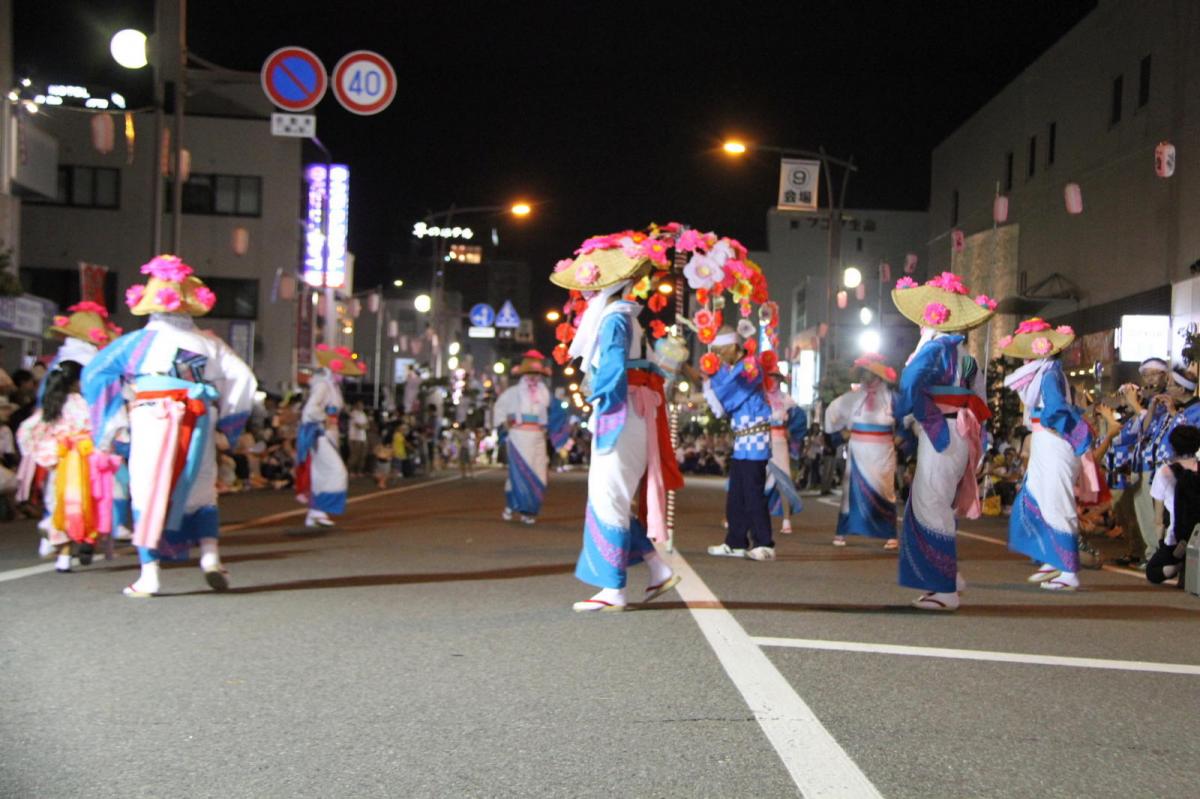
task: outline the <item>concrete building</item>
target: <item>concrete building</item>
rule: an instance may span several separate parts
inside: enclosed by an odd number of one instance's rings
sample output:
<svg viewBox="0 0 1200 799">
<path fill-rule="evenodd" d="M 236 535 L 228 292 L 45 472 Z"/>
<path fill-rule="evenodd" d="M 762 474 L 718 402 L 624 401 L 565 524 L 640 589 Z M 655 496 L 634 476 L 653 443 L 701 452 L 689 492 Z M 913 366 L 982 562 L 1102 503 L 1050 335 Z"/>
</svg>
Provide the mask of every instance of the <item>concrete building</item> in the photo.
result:
<svg viewBox="0 0 1200 799">
<path fill-rule="evenodd" d="M 843 213 L 839 266 L 834 268 L 836 285 L 829 287 L 829 213 L 824 211 L 810 213 L 770 209 L 767 215 L 767 251 L 752 251 L 750 257 L 763 268 L 773 297 L 780 305 L 780 339 L 790 343 L 793 394 L 801 404 L 810 404 L 816 375 L 823 373 L 817 357 L 817 335 L 821 325 L 829 325 L 827 355 L 833 362 L 850 362 L 864 350 L 863 332 L 878 334 L 878 348 L 893 362 L 906 357 L 916 339 L 916 329 L 894 311 L 889 292 L 911 255 L 922 265 L 925 261 L 928 215 L 921 211 L 899 211 L 875 209 L 847 209 Z M 861 300 L 856 287 L 847 289 L 841 284 L 845 271 L 853 266 L 861 277 Z M 838 290 L 847 290 L 846 307 L 839 310 L 836 299 Z"/>
<path fill-rule="evenodd" d="M 992 344 L 1022 317 L 1037 314 L 1055 322 L 1073 325 L 1082 338 L 1065 357 L 1077 375 L 1098 365 L 1111 380 L 1124 379 L 1147 351 L 1179 353 L 1182 338 L 1166 333 L 1174 288 L 1200 270 L 1200 228 L 1192 222 L 1200 212 L 1200 173 L 1190 167 L 1200 148 L 1200 6 L 1192 0 L 1100 0 L 1099 6 L 933 151 L 929 227 L 931 267 L 963 273 L 970 288 L 1004 299 L 991 331 Z M 1178 152 L 1178 166 L 1171 178 L 1156 175 L 1156 145 L 1168 141 Z M 1176 301 L 1176 326 L 1200 319 L 1200 308 L 1188 293 Z M 1070 185 L 1079 186 L 1083 212 L 1069 214 L 1064 197 Z M 992 207 L 998 193 L 1008 199 L 1007 219 L 994 220 Z M 1156 321 L 1129 323 L 1122 332 L 1122 316 L 1156 316 Z"/>
</svg>

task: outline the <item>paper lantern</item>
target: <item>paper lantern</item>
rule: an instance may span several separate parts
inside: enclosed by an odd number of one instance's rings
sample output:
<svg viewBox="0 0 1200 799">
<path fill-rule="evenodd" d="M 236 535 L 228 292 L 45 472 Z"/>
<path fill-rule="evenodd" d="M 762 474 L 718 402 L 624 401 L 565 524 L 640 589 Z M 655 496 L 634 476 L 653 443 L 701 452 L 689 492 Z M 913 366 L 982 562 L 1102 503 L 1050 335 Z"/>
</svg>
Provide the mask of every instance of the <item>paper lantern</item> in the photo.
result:
<svg viewBox="0 0 1200 799">
<path fill-rule="evenodd" d="M 855 295 L 857 300 L 861 301 L 865 299 L 866 293 L 866 287 L 864 283 L 860 283 L 855 290 Z"/>
<path fill-rule="evenodd" d="M 290 274 L 283 274 L 279 277 L 277 295 L 281 300 L 290 301 L 296 298 L 297 281 L 294 275 Z"/>
<path fill-rule="evenodd" d="M 169 129 L 164 128 L 161 135 L 159 158 L 160 160 L 160 172 L 163 177 L 170 177 L 170 162 L 171 152 L 170 143 L 171 137 Z"/>
<path fill-rule="evenodd" d="M 904 271 L 905 273 L 910 275 L 914 273 L 918 264 L 918 256 L 914 253 L 908 253 L 905 258 Z"/>
<path fill-rule="evenodd" d="M 250 237 L 248 229 L 239 226 L 233 229 L 231 235 L 231 247 L 233 252 L 239 256 L 244 256 L 248 250 Z"/>
<path fill-rule="evenodd" d="M 963 231 L 959 229 L 955 229 L 951 233 L 953 252 L 960 253 L 965 250 L 965 235 Z"/>
<path fill-rule="evenodd" d="M 186 183 L 190 177 L 191 161 L 191 155 L 189 150 L 185 149 L 181 149 L 179 156 L 179 173 L 181 181 Z"/>
<path fill-rule="evenodd" d="M 1169 142 L 1163 141 L 1156 146 L 1155 153 L 1155 172 L 1157 176 L 1164 178 L 1169 178 L 1174 174 L 1176 157 L 1175 156 L 1175 146 Z"/>
<path fill-rule="evenodd" d="M 1083 205 L 1081 189 L 1078 183 L 1067 183 L 1064 188 L 1064 198 L 1066 209 L 1069 214 L 1076 215 L 1082 213 Z"/>
<path fill-rule="evenodd" d="M 843 290 L 844 291 L 838 291 L 836 297 L 837 307 L 840 309 L 846 309 L 848 302 L 848 297 L 847 292 Z"/>
<path fill-rule="evenodd" d="M 115 142 L 115 127 L 112 115 L 105 113 L 93 115 L 90 123 L 92 144 L 95 150 L 102 155 L 107 155 L 113 151 Z"/>
<path fill-rule="evenodd" d="M 892 273 L 890 263 L 885 261 L 880 264 L 880 278 L 882 282 L 886 283 L 891 281 Z"/>
<path fill-rule="evenodd" d="M 997 224 L 1002 224 L 1007 221 L 1009 208 L 1009 198 L 1004 195 L 998 195 L 994 198 L 993 207 L 993 221 Z"/>
<path fill-rule="evenodd" d="M 356 319 L 360 316 L 362 308 L 360 300 L 357 298 L 351 298 L 348 304 L 348 312 L 351 318 Z"/>
<path fill-rule="evenodd" d="M 367 296 L 367 308 L 370 313 L 378 313 L 381 305 L 381 298 L 378 292 L 373 292 Z"/>
<path fill-rule="evenodd" d="M 389 338 L 396 339 L 399 335 L 399 326 L 397 320 L 389 320 L 387 327 L 387 334 Z"/>
</svg>

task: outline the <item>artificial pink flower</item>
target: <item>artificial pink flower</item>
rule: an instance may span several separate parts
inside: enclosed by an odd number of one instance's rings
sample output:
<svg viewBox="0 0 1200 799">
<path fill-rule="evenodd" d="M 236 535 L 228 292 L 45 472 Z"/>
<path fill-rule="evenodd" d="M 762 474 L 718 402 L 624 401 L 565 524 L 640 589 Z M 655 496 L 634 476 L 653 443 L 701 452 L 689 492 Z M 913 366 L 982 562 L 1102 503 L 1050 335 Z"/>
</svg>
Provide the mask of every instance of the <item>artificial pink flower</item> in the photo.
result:
<svg viewBox="0 0 1200 799">
<path fill-rule="evenodd" d="M 714 326 L 714 320 L 713 313 L 706 308 L 701 308 L 694 313 L 693 320 L 697 327 L 709 327 Z"/>
<path fill-rule="evenodd" d="M 749 301 L 742 301 L 739 306 L 739 310 L 741 317 L 746 318 L 750 317 L 752 313 L 752 306 Z"/>
<path fill-rule="evenodd" d="M 181 302 L 181 298 L 178 291 L 173 288 L 165 287 L 158 290 L 155 296 L 156 301 L 168 312 L 173 312 L 179 309 Z"/>
<path fill-rule="evenodd" d="M 656 239 L 648 238 L 639 245 L 638 256 L 646 258 L 656 265 L 665 267 L 669 265 L 668 250 L 669 246 L 666 242 Z"/>
<path fill-rule="evenodd" d="M 678 238 L 676 244 L 676 249 L 682 252 L 691 252 L 702 246 L 704 242 L 703 236 L 697 231 L 692 228 L 683 232 Z"/>
<path fill-rule="evenodd" d="M 904 276 L 897 281 L 895 288 L 899 290 L 914 288 L 918 286 L 917 282 L 910 277 Z"/>
<path fill-rule="evenodd" d="M 1020 323 L 1016 331 L 1017 334 L 1034 333 L 1051 329 L 1051 325 L 1040 318 L 1034 317 Z"/>
<path fill-rule="evenodd" d="M 563 271 L 571 266 L 574 261 L 570 258 L 565 258 L 555 262 L 554 271 L 556 273 Z"/>
<path fill-rule="evenodd" d="M 600 267 L 594 262 L 589 260 L 579 264 L 576 273 L 577 282 L 583 285 L 592 285 L 600 278 Z"/>
<path fill-rule="evenodd" d="M 70 321 L 68 317 L 63 315 L 56 315 L 53 319 L 54 326 L 59 327 L 65 327 Z"/>
<path fill-rule="evenodd" d="M 701 356 L 700 363 L 701 370 L 706 374 L 711 376 L 720 370 L 721 363 L 719 358 L 714 352 L 707 352 Z"/>
<path fill-rule="evenodd" d="M 998 305 L 997 301 L 996 301 L 985 294 L 980 294 L 975 299 L 976 304 L 991 311 L 995 311 Z"/>
<path fill-rule="evenodd" d="M 206 286 L 200 286 L 192 291 L 193 298 L 203 306 L 207 310 L 211 310 L 216 301 L 216 296 L 214 292 Z"/>
<path fill-rule="evenodd" d="M 716 263 L 711 257 L 700 253 L 695 253 L 684 268 L 683 273 L 688 282 L 689 287 L 695 290 L 711 290 L 714 285 L 721 282 L 725 278 L 725 274 L 721 266 Z"/>
<path fill-rule="evenodd" d="M 345 362 L 340 359 L 334 359 L 330 361 L 329 366 L 333 371 L 341 371 L 345 366 Z"/>
<path fill-rule="evenodd" d="M 321 343 L 316 346 L 316 350 L 323 352 L 328 351 L 330 348 L 328 344 L 324 343 Z"/>
<path fill-rule="evenodd" d="M 160 255 L 141 267 L 140 273 L 150 275 L 164 281 L 180 283 L 193 274 L 193 270 L 178 257 L 173 255 Z"/>
<path fill-rule="evenodd" d="M 101 328 L 95 327 L 88 330 L 88 338 L 94 343 L 100 345 L 104 344 L 108 339 L 106 331 Z"/>
<path fill-rule="evenodd" d="M 951 312 L 943 303 L 931 302 L 925 306 L 923 313 L 923 318 L 928 325 L 935 327 L 944 323 L 950 318 Z"/>
<path fill-rule="evenodd" d="M 128 288 L 125 294 L 125 301 L 128 307 L 133 308 L 141 301 L 144 295 L 146 286 L 139 284 L 134 284 Z"/>
<path fill-rule="evenodd" d="M 69 312 L 90 312 L 95 313 L 103 318 L 107 318 L 108 314 L 107 309 L 101 304 L 91 301 L 84 300 L 68 308 Z"/>
<path fill-rule="evenodd" d="M 1014 339 L 1013 335 L 1007 335 L 998 340 L 998 346 L 1002 349 L 1006 348 L 1012 344 Z"/>
<path fill-rule="evenodd" d="M 1040 356 L 1044 356 L 1050 353 L 1053 348 L 1052 342 L 1047 337 L 1038 337 L 1031 343 L 1031 349 L 1033 353 Z"/>
<path fill-rule="evenodd" d="M 1055 332 L 1061 335 L 1074 335 L 1074 331 L 1072 327 L 1068 325 L 1063 325 L 1056 328 Z"/>
<path fill-rule="evenodd" d="M 344 346 L 338 346 L 333 349 L 337 354 L 345 358 L 352 358 L 353 356 L 352 351 Z"/>
<path fill-rule="evenodd" d="M 943 272 L 939 276 L 927 281 L 927 285 L 937 287 L 949 292 L 964 295 L 968 293 L 966 288 L 959 276 L 952 272 Z"/>
</svg>

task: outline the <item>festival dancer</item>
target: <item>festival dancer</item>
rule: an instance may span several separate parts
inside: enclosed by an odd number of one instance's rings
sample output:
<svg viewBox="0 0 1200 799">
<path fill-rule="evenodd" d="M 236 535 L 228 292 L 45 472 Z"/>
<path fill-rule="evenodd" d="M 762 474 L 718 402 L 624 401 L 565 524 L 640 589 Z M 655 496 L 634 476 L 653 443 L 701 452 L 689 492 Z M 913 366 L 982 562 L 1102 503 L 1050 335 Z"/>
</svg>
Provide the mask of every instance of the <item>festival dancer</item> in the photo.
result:
<svg viewBox="0 0 1200 799">
<path fill-rule="evenodd" d="M 807 430 L 808 421 L 806 412 L 797 406 L 786 390 L 786 383 L 782 375 L 776 372 L 767 375 L 764 381 L 768 403 L 771 409 L 771 451 L 765 488 L 770 515 L 782 517 L 780 534 L 792 534 L 791 516 L 801 511 L 803 506 L 792 477 L 791 465 L 793 445 L 804 440 Z"/>
<path fill-rule="evenodd" d="M 216 452 L 212 440 L 214 426 L 235 441 L 249 415 L 257 383 L 249 367 L 219 338 L 198 328 L 193 318 L 209 313 L 217 298 L 176 255 L 160 255 L 141 267 L 149 282 L 132 286 L 126 293 L 126 301 L 135 316 L 151 316 L 144 328 L 124 335 L 105 347 L 83 371 L 82 388 L 92 415 L 92 432 L 98 450 L 112 452 L 118 433 L 127 428 L 135 543 L 142 569 L 137 580 L 123 590 L 127 597 L 151 597 L 161 590 L 160 561 L 186 559 L 192 544 L 199 544 L 201 569 L 210 588 L 220 591 L 229 588 L 228 574 L 220 560 L 218 544 L 219 519 L 216 490 Z"/>
<path fill-rule="evenodd" d="M 896 452 L 894 442 L 895 421 L 893 412 L 896 396 L 892 389 L 897 380 L 897 374 L 879 354 L 871 353 L 854 360 L 859 386 L 832 401 L 826 410 L 824 422 L 825 432 L 832 435 L 848 431 L 847 460 L 843 481 L 841 504 L 833 546 L 845 547 L 847 535 L 862 535 L 885 539 L 883 549 L 891 551 L 899 548 L 896 532 L 896 491 L 895 486 Z"/>
<path fill-rule="evenodd" d="M 309 506 L 305 521 L 306 528 L 335 526 L 330 514 L 339 515 L 345 512 L 348 484 L 348 473 L 340 454 L 337 420 L 344 403 L 339 383 L 343 376 L 359 376 L 365 373 L 355 353 L 344 347 L 331 348 L 323 344 L 317 346 L 316 355 L 321 368 L 309 379 L 309 392 L 301 413 L 301 423 L 298 431 L 295 482 L 296 500 Z"/>
<path fill-rule="evenodd" d="M 900 545 L 899 584 L 925 591 L 911 604 L 921 610 L 952 611 L 960 607 L 959 593 L 965 585 L 958 574 L 956 543 L 956 513 L 977 519 L 980 512 L 975 467 L 982 455 L 981 424 L 991 415 L 985 401 L 985 379 L 976 361 L 967 351 L 963 333 L 986 322 L 994 313 L 996 302 L 983 294 L 972 300 L 958 275 L 946 272 L 920 286 L 909 277 L 901 278 L 891 296 L 900 313 L 923 328 L 921 339 L 902 373 L 894 416 L 907 422 L 910 415 L 918 437 L 916 469 L 904 518 Z"/>
<path fill-rule="evenodd" d="M 746 336 L 727 326 L 720 329 L 710 344 L 721 365 L 707 378 L 692 367 L 685 367 L 694 381 L 702 382 L 704 395 L 713 413 L 719 418 L 728 416 L 734 440 L 734 448 L 730 462 L 729 483 L 726 504 L 726 537 L 724 543 L 708 547 L 708 555 L 747 558 L 759 561 L 775 560 L 775 551 L 766 488 L 768 465 L 771 452 L 771 422 L 772 410 L 765 393 L 761 368 L 745 347 L 743 340 L 753 341 L 753 325 L 749 325 Z"/>
<path fill-rule="evenodd" d="M 45 517 L 39 524 L 46 542 L 57 556 L 55 567 L 58 573 L 70 573 L 73 545 L 81 566 L 92 563 L 98 536 L 93 486 L 96 477 L 91 467 L 93 448 L 88 404 L 80 394 L 81 365 L 73 360 L 62 360 L 46 374 L 42 406 L 20 426 L 17 437 L 19 445 L 38 467 L 47 470 L 44 492 Z"/>
<path fill-rule="evenodd" d="M 1027 580 L 1050 591 L 1075 591 L 1079 588 L 1079 533 L 1075 489 L 1085 466 L 1091 471 L 1083 475 L 1092 490 L 1099 489 L 1094 464 L 1082 458 L 1091 450 L 1093 435 L 1080 409 L 1070 402 L 1070 388 L 1057 355 L 1076 338 L 1070 326 L 1053 327 L 1038 317 L 1021 322 L 1014 333 L 999 341 L 1002 354 L 1027 361 L 1024 365 L 1005 378 L 1005 386 L 1017 392 L 1024 406 L 1024 422 L 1032 432 L 1028 464 L 1019 494 L 1014 501 L 1009 527 L 1009 548 L 1042 564 Z"/>
<path fill-rule="evenodd" d="M 494 404 L 493 419 L 506 426 L 506 436 L 508 476 L 505 483 L 505 507 L 501 517 L 509 522 L 519 513 L 522 522 L 528 525 L 534 524 L 543 504 L 548 475 L 549 464 L 546 443 L 547 429 L 553 400 L 544 379 L 550 371 L 544 355 L 534 349 L 523 354 L 521 364 L 511 371 L 520 379 L 498 396 Z"/>
<path fill-rule="evenodd" d="M 640 599 L 646 603 L 674 587 L 680 578 L 657 552 L 652 542 L 666 542 L 666 491 L 682 487 L 683 482 L 670 440 L 662 376 L 643 357 L 644 343 L 638 317 L 642 307 L 637 301 L 635 284 L 649 286 L 652 264 L 667 267 L 665 248 L 657 249 L 658 241 L 643 234 L 629 231 L 586 240 L 576 259 L 560 261 L 550 279 L 555 284 L 571 290 L 578 309 L 577 326 L 569 325 L 559 336 L 564 343 L 559 362 L 581 358 L 580 370 L 590 381 L 591 429 L 594 436 L 588 478 L 588 496 L 582 549 L 574 575 L 583 582 L 601 588 L 592 598 L 573 604 L 575 612 L 625 611 L 628 566 L 643 562 L 649 567 L 649 582 Z M 636 497 L 638 501 L 638 517 L 630 511 Z"/>
</svg>

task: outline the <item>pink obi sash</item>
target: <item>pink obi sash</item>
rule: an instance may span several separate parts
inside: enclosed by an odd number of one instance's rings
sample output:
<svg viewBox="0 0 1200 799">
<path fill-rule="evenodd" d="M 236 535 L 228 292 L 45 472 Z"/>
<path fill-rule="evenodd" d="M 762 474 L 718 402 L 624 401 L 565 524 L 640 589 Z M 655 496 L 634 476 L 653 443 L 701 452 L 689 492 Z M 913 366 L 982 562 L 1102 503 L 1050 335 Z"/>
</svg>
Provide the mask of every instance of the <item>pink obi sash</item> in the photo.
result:
<svg viewBox="0 0 1200 799">
<path fill-rule="evenodd" d="M 663 388 L 663 378 L 658 374 L 638 369 L 627 371 L 629 405 L 647 423 L 647 471 L 639 492 L 639 515 L 646 528 L 648 537 L 655 542 L 667 542 L 666 517 L 666 491 L 682 488 L 683 480 L 673 448 L 666 416 L 666 404 Z"/>
</svg>

